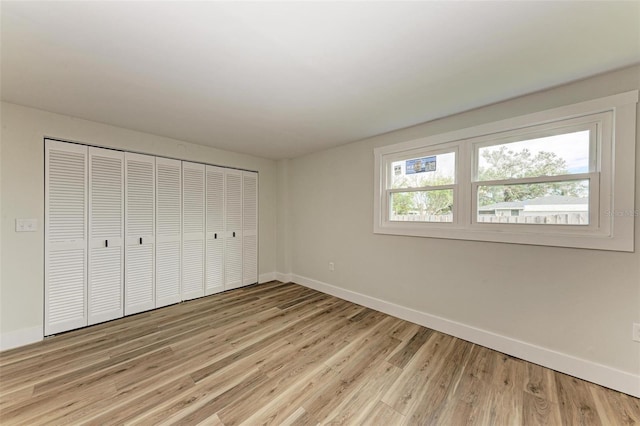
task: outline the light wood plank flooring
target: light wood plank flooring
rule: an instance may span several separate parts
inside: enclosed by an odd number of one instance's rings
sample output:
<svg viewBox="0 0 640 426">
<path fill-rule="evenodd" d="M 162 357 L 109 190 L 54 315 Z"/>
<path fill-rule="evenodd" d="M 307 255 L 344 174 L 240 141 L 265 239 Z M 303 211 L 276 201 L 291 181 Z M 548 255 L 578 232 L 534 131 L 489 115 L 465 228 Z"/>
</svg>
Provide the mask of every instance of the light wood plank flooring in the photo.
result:
<svg viewBox="0 0 640 426">
<path fill-rule="evenodd" d="M 619 425 L 640 424 L 640 400 L 354 304 L 297 285 L 270 282 L 192 301 L 52 337 L 40 343 L 0 353 L 0 422 L 4 424 L 207 424 L 211 425 L 306 424 L 388 425 L 404 424 L 479 425 L 558 424 Z"/>
</svg>

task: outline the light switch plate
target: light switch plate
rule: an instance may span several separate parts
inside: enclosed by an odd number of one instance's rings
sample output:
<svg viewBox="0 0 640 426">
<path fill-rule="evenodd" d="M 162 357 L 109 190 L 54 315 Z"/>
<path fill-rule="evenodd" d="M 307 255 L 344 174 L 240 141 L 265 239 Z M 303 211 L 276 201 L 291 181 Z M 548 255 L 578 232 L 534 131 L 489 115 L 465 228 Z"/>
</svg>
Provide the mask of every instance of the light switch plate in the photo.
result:
<svg viewBox="0 0 640 426">
<path fill-rule="evenodd" d="M 15 231 L 18 232 L 33 232 L 37 231 L 38 227 L 38 223 L 37 219 L 16 219 L 16 224 Z"/>
</svg>

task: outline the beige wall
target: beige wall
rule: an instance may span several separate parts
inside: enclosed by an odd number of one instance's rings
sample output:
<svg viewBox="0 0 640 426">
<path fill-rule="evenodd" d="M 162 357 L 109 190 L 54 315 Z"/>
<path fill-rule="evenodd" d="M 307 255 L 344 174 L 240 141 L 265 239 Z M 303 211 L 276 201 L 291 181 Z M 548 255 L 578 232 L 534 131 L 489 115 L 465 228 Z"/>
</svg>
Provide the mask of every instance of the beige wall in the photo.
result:
<svg viewBox="0 0 640 426">
<path fill-rule="evenodd" d="M 282 274 L 291 274 L 291 253 L 290 246 L 291 242 L 290 229 L 288 225 L 290 221 L 289 194 L 289 166 L 290 160 L 284 159 L 278 161 L 277 166 L 277 236 L 276 241 L 277 245 L 276 262 L 276 271 Z"/>
<path fill-rule="evenodd" d="M 500 335 L 636 375 L 640 374 L 640 344 L 631 340 L 632 322 L 640 322 L 640 219 L 635 222 L 636 253 L 630 253 L 383 235 L 373 234 L 373 198 L 374 148 L 640 88 L 640 68 L 633 67 L 549 90 L 291 160 L 280 173 L 287 173 L 289 186 L 288 205 L 291 264 L 293 274 L 332 285 Z M 639 203 L 640 184 L 636 184 L 636 209 Z M 328 272 L 328 262 L 335 262 L 335 272 Z M 640 165 L 640 148 L 635 162 Z"/>
<path fill-rule="evenodd" d="M 0 317 L 0 333 L 5 334 L 42 326 L 43 322 L 44 178 L 44 136 L 101 146 L 258 171 L 259 179 L 259 274 L 271 274 L 275 271 L 276 231 L 276 161 L 209 148 L 193 144 L 24 107 L 3 102 L 1 113 L 1 210 Z M 39 232 L 25 233 L 15 233 L 15 218 L 38 218 Z"/>
</svg>

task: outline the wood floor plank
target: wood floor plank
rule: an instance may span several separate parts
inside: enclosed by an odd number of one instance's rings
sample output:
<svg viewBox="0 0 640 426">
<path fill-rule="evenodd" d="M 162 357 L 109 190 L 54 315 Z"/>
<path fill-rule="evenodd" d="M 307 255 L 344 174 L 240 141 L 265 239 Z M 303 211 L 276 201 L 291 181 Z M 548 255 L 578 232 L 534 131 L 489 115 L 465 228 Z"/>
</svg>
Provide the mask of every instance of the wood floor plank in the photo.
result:
<svg viewBox="0 0 640 426">
<path fill-rule="evenodd" d="M 404 342 L 411 338 L 416 332 L 423 328 L 416 324 L 411 323 L 407 321 L 401 321 L 389 331 L 389 336 L 394 337 Z"/>
<path fill-rule="evenodd" d="M 559 407 L 557 403 L 549 401 L 543 398 L 528 392 L 523 392 L 523 412 L 522 416 L 524 424 L 531 425 L 551 425 L 562 424 Z"/>
<path fill-rule="evenodd" d="M 433 332 L 433 330 L 425 328 L 422 328 L 416 332 L 404 346 L 389 359 L 390 363 L 400 368 L 403 368 L 415 354 L 418 349 L 422 346 Z"/>
<path fill-rule="evenodd" d="M 599 416 L 603 424 L 608 425 L 640 425 L 640 399 L 634 398 L 609 389 L 598 386 L 590 386 L 589 389 L 592 396 Z"/>
<path fill-rule="evenodd" d="M 482 424 L 483 420 L 484 407 L 477 406 L 473 404 L 464 401 L 458 400 L 454 398 L 445 406 L 439 412 L 437 419 L 429 424 L 447 425 L 466 426 Z"/>
<path fill-rule="evenodd" d="M 364 424 L 367 413 L 371 412 L 389 386 L 397 380 L 400 375 L 402 370 L 398 367 L 386 361 L 382 361 L 381 363 L 377 364 L 374 371 L 372 371 L 370 379 L 364 381 L 358 386 L 353 389 L 350 396 L 345 395 L 344 400 L 334 411 L 327 415 L 327 423 L 348 425 L 353 424 Z"/>
<path fill-rule="evenodd" d="M 459 339 L 454 339 L 450 346 L 450 350 L 447 357 L 438 366 L 435 372 L 429 379 L 427 384 L 417 398 L 406 417 L 411 424 L 437 424 L 449 403 L 457 401 L 454 396 L 456 390 L 459 382 L 462 378 L 464 366 L 471 354 L 474 345 L 468 343 Z"/>
<path fill-rule="evenodd" d="M 263 383 L 270 379 L 263 373 L 259 371 L 247 377 L 229 389 L 215 397 L 206 401 L 206 404 L 202 404 L 197 408 L 185 416 L 179 415 L 172 418 L 168 424 L 174 423 L 189 424 L 197 424 L 215 415 L 225 407 L 236 401 L 248 398 L 253 389 Z"/>
<path fill-rule="evenodd" d="M 245 421 L 245 424 L 250 425 L 258 424 L 279 425 L 287 420 L 298 410 L 302 407 L 302 403 L 312 394 L 317 390 L 323 387 L 327 380 L 334 376 L 332 369 L 321 364 L 309 374 L 302 375 L 296 383 L 279 395 L 279 397 L 262 407 L 257 409 L 255 413 Z"/>
<path fill-rule="evenodd" d="M 154 365 L 158 362 L 167 361 L 173 354 L 170 348 L 160 348 L 162 349 L 142 353 L 135 357 L 115 357 L 78 370 L 74 370 L 69 373 L 41 383 L 37 384 L 34 389 L 34 396 L 58 391 L 57 390 L 78 382 L 86 383 L 89 378 L 95 381 L 99 381 L 104 379 L 111 380 L 118 375 L 122 374 L 130 369 L 138 369 L 147 368 L 149 364 Z"/>
<path fill-rule="evenodd" d="M 379 425 L 399 425 L 404 423 L 405 417 L 381 401 L 377 401 L 370 411 L 363 413 L 362 420 L 362 424 Z"/>
<path fill-rule="evenodd" d="M 524 395 L 524 391 L 505 389 L 504 387 L 492 386 L 489 389 L 489 393 L 485 403 L 483 424 L 490 425 L 525 424 L 523 415 Z"/>
<path fill-rule="evenodd" d="M 414 405 L 416 400 L 433 377 L 437 372 L 440 364 L 442 364 L 451 351 L 454 338 L 440 333 L 435 333 L 426 341 L 403 371 L 398 380 L 394 383 L 381 400 L 387 404 L 396 411 L 405 416 L 408 414 L 410 407 Z"/>
<path fill-rule="evenodd" d="M 523 390 L 521 383 L 525 382 L 526 373 L 526 368 L 523 361 L 505 354 L 503 354 L 493 351 L 494 361 L 493 359 L 494 367 L 491 382 L 496 388 L 511 391 Z"/>
<path fill-rule="evenodd" d="M 108 399 L 102 398 L 57 418 L 53 418 L 51 422 L 61 421 L 72 424 L 82 421 L 92 425 L 111 425 L 122 424 L 138 416 L 147 412 L 158 404 L 163 402 L 173 394 L 183 392 L 196 386 L 189 376 L 182 376 L 170 382 L 165 383 L 161 386 L 151 388 L 151 390 L 136 397 L 136 393 L 119 391 Z"/>
<path fill-rule="evenodd" d="M 370 372 L 375 370 L 376 363 L 383 361 L 386 356 L 391 351 L 401 342 L 396 339 L 383 335 L 372 341 L 376 343 L 365 351 L 358 351 L 358 356 L 353 357 L 345 364 L 332 367 L 335 375 L 329 379 L 325 385 L 303 402 L 303 408 L 321 422 L 325 420 L 332 411 L 337 408 L 344 398 L 348 397 L 367 379 Z M 358 345 L 360 341 L 356 341 L 352 345 Z"/>
<path fill-rule="evenodd" d="M 525 385 L 524 390 L 529 393 L 540 398 L 556 403 L 558 402 L 556 397 L 555 386 L 554 371 L 532 363 L 522 363 L 525 367 L 526 373 L 524 383 Z"/>
<path fill-rule="evenodd" d="M 443 408 L 440 418 L 443 424 L 479 424 L 483 421 L 491 386 L 487 380 L 484 380 L 471 373 L 465 368 L 459 382 L 453 392 L 452 399 L 453 403 L 446 404 Z M 483 348 L 474 345 L 472 349 L 472 354 L 481 352 Z M 469 363 L 464 367 L 469 367 Z M 473 356 L 468 359 L 473 359 Z"/>
<path fill-rule="evenodd" d="M 245 368 L 232 369 L 224 371 L 210 377 L 210 379 L 198 384 L 192 389 L 174 394 L 161 403 L 132 419 L 130 423 L 147 424 L 157 424 L 164 423 L 168 424 L 182 422 L 185 417 L 189 416 L 195 411 L 206 405 L 211 401 L 219 397 L 240 383 L 253 380 L 264 375 L 256 368 L 243 367 Z M 199 417 L 203 417 L 205 413 L 201 412 Z"/>
<path fill-rule="evenodd" d="M 595 403 L 587 385 L 583 381 L 567 375 L 559 373 L 555 375 L 558 401 L 560 406 L 561 419 L 564 424 L 587 425 L 592 425 L 601 426 L 602 422 L 598 413 Z"/>
<path fill-rule="evenodd" d="M 280 425 L 377 425 L 422 424 L 445 425 L 625 425 L 640 424 L 640 400 L 497 352 L 298 285 L 274 281 L 209 296 L 54 336 L 32 345 L 0 353 L 0 425 L 116 425 L 127 424 Z"/>
<path fill-rule="evenodd" d="M 297 425 L 308 424 L 314 420 L 311 420 L 309 414 L 303 409 L 305 408 L 300 407 L 286 419 L 282 422 L 281 426 L 290 426 Z"/>
</svg>

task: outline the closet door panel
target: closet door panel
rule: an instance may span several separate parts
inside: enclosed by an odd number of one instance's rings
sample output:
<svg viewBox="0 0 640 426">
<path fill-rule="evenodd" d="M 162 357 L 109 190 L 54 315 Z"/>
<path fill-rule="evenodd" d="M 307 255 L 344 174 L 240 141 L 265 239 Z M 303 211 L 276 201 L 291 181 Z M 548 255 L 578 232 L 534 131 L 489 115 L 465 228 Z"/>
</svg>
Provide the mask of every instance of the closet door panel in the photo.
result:
<svg viewBox="0 0 640 426">
<path fill-rule="evenodd" d="M 242 286 L 242 172 L 234 170 L 227 170 L 225 177 L 225 285 L 225 290 L 236 288 Z"/>
<path fill-rule="evenodd" d="M 205 265 L 206 277 L 205 294 L 210 295 L 224 290 L 224 176 L 225 172 L 222 168 L 211 166 L 206 166 L 206 260 Z"/>
<path fill-rule="evenodd" d="M 254 172 L 243 172 L 243 235 L 242 233 L 243 245 L 242 259 L 243 265 L 243 285 L 248 285 L 258 283 L 258 174 Z"/>
<path fill-rule="evenodd" d="M 151 156 L 129 153 L 125 153 L 125 245 L 125 316 L 155 308 L 155 261 L 155 157 Z"/>
<path fill-rule="evenodd" d="M 124 152 L 89 147 L 89 250 L 88 273 L 88 324 L 94 324 L 123 316 L 123 269 L 124 252 L 123 248 L 124 218 Z"/>
<path fill-rule="evenodd" d="M 49 335 L 81 327 L 87 325 L 87 293 L 86 289 L 87 277 L 87 168 L 88 147 L 45 139 L 45 315 L 44 334 Z"/>
<path fill-rule="evenodd" d="M 182 193 L 181 161 L 157 157 L 156 162 L 156 245 L 155 249 L 156 271 L 155 283 L 156 299 L 156 308 L 179 302 L 181 298 L 181 249 Z"/>
<path fill-rule="evenodd" d="M 204 269 L 205 247 L 205 166 L 202 164 L 183 162 L 183 216 L 182 281 L 182 299 L 187 300 L 204 296 Z"/>
</svg>

